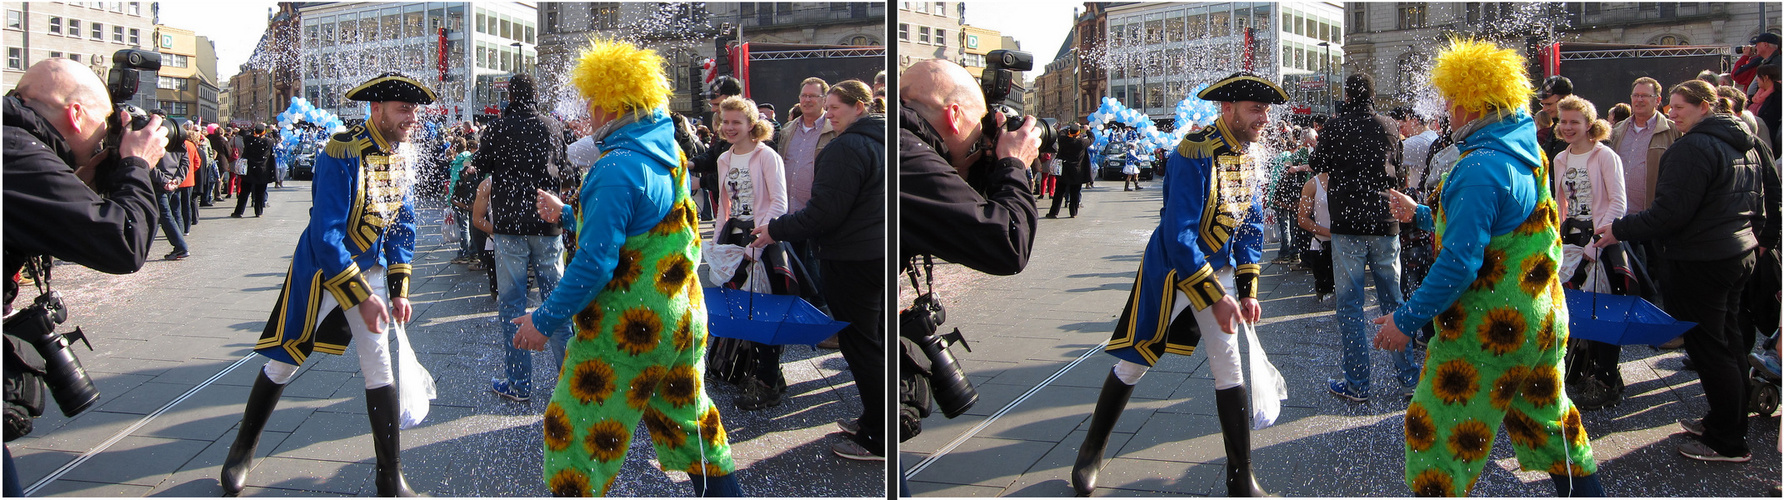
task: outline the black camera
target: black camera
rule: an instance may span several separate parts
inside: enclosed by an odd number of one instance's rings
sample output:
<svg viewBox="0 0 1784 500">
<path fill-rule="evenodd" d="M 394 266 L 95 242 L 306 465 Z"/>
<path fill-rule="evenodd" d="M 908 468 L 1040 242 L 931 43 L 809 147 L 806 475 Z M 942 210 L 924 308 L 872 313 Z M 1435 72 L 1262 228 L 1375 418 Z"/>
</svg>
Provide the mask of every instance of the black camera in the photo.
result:
<svg viewBox="0 0 1784 500">
<path fill-rule="evenodd" d="M 161 67 L 161 57 L 159 53 L 133 49 L 123 49 L 113 53 L 113 64 L 108 77 L 107 88 L 115 109 L 107 125 L 107 134 L 104 145 L 107 149 L 115 151 L 124 133 L 131 130 L 139 130 L 147 126 L 150 121 L 150 114 L 142 109 L 126 103 L 134 98 L 140 87 L 144 72 L 154 75 Z M 170 151 L 173 146 L 186 141 L 184 129 L 172 120 L 164 120 L 161 129 L 166 130 Z"/>
<path fill-rule="evenodd" d="M 30 417 L 41 416 L 43 408 L 42 388 L 46 386 L 64 415 L 71 418 L 92 406 L 99 398 L 99 392 L 71 348 L 75 341 L 83 342 L 92 350 L 81 328 L 66 334 L 55 333 L 54 328 L 66 320 L 67 312 L 59 292 L 51 291 L 38 296 L 32 305 L 16 312 L 4 320 L 4 330 L 7 341 L 6 380 L 6 440 L 10 441 L 30 432 Z"/>
<path fill-rule="evenodd" d="M 948 349 L 951 345 L 958 344 L 972 352 L 958 328 L 947 334 L 937 334 L 939 327 L 945 320 L 945 311 L 932 293 L 925 293 L 916 299 L 910 308 L 900 312 L 900 334 L 920 348 L 929 362 L 929 371 L 926 375 L 935 399 L 947 418 L 955 418 L 972 407 L 978 401 L 978 394 L 956 360 Z"/>
<path fill-rule="evenodd" d="M 1024 90 L 1016 76 L 1016 71 L 1029 71 L 1033 69 L 1033 55 L 1026 52 L 1010 50 L 995 50 L 986 55 L 986 66 L 981 77 L 981 86 L 988 109 L 983 121 L 984 136 L 989 144 L 994 147 L 998 136 L 994 115 L 1000 111 L 1005 117 L 1004 130 L 1016 131 L 1024 124 L 1023 113 L 1025 107 L 1022 97 Z M 1040 153 L 1058 153 L 1058 147 L 1056 130 L 1050 121 L 1037 119 L 1035 125 L 1041 136 Z"/>
</svg>

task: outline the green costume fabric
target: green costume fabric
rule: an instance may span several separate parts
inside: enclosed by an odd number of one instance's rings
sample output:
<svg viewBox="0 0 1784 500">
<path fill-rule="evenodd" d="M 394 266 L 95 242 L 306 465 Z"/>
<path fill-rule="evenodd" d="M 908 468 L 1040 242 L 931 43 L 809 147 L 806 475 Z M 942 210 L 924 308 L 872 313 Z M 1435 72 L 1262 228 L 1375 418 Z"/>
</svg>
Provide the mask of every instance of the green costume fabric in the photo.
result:
<svg viewBox="0 0 1784 500">
<path fill-rule="evenodd" d="M 567 344 L 563 371 L 544 415 L 544 477 L 552 493 L 558 496 L 605 495 L 620 470 L 636 426 L 642 418 L 651 438 L 662 469 L 708 476 L 725 476 L 735 469 L 720 415 L 702 389 L 704 352 L 706 344 L 706 309 L 694 268 L 700 260 L 697 222 L 688 216 L 696 212 L 683 181 L 687 170 L 675 167 L 675 208 L 652 230 L 626 239 L 609 285 L 586 308 L 574 316 L 576 335 Z"/>
<path fill-rule="evenodd" d="M 1540 190 L 1539 201 L 1525 222 L 1509 233 L 1490 237 L 1478 276 L 1454 304 L 1435 318 L 1437 334 L 1429 343 L 1424 371 L 1405 418 L 1407 483 L 1418 496 L 1461 496 L 1469 493 L 1482 471 L 1499 428 L 1504 425 L 1522 469 L 1576 477 L 1592 474 L 1597 469 L 1579 413 L 1563 391 L 1562 364 L 1568 329 L 1568 314 L 1556 270 L 1561 257 L 1556 204 L 1547 190 Z M 1432 211 L 1439 241 L 1447 227 L 1441 203 Z M 1549 167 L 1546 160 L 1535 174 L 1539 186 L 1547 186 Z M 1441 187 L 1433 198 L 1442 199 Z"/>
</svg>

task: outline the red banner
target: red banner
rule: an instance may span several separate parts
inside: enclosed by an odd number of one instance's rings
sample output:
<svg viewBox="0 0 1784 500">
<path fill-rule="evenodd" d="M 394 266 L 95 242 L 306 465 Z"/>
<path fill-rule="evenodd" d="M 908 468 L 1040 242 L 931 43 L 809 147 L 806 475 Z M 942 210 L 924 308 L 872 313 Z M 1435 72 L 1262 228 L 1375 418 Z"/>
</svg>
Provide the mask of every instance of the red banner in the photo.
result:
<svg viewBox="0 0 1784 500">
<path fill-rule="evenodd" d="M 749 43 L 741 43 L 734 48 L 731 53 L 733 60 L 732 66 L 737 76 L 743 82 L 743 98 L 751 98 L 751 79 L 749 75 Z"/>
<path fill-rule="evenodd" d="M 449 68 L 447 59 L 448 55 L 448 45 L 446 29 L 442 27 L 439 29 L 437 62 L 440 82 L 445 82 Z"/>
</svg>

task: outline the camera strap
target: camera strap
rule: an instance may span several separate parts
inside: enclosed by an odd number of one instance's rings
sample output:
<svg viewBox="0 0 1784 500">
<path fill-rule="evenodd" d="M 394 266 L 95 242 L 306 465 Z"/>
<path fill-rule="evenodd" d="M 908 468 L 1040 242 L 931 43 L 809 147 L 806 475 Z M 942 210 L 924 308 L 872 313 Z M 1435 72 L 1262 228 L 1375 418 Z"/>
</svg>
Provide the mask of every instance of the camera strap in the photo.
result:
<svg viewBox="0 0 1784 500">
<path fill-rule="evenodd" d="M 39 290 L 40 296 L 49 293 L 50 289 L 49 283 L 52 264 L 48 255 L 38 255 L 27 258 L 26 265 L 32 273 L 35 287 Z"/>
<path fill-rule="evenodd" d="M 906 267 L 906 275 L 910 279 L 913 289 L 918 291 L 920 296 L 933 293 L 933 261 L 930 255 L 922 255 L 924 280 L 928 287 L 919 286 L 917 279 L 918 272 L 916 268 L 916 256 L 911 257 L 911 264 Z"/>
</svg>

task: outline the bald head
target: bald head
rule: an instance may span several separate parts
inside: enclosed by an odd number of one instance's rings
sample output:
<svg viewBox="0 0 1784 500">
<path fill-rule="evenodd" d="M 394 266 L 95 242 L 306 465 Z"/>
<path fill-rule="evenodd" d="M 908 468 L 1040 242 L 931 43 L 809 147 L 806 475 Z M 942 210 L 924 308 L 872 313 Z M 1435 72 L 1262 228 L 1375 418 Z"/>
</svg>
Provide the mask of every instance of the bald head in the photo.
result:
<svg viewBox="0 0 1784 500">
<path fill-rule="evenodd" d="M 27 100 L 59 109 L 75 103 L 100 109 L 108 107 L 109 99 L 105 85 L 92 70 L 81 64 L 65 58 L 49 58 L 31 66 L 19 80 L 16 91 Z"/>
<path fill-rule="evenodd" d="M 982 120 L 987 110 L 986 104 L 972 76 L 963 67 L 945 60 L 931 59 L 918 62 L 908 67 L 900 79 L 900 99 L 910 108 L 919 114 L 940 136 L 950 156 L 949 161 L 958 169 L 964 169 L 972 163 L 977 153 L 975 146 L 981 140 L 983 132 Z"/>
</svg>

